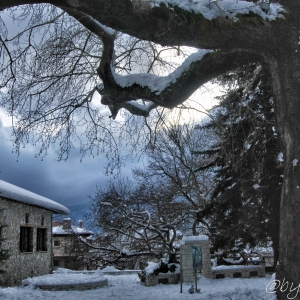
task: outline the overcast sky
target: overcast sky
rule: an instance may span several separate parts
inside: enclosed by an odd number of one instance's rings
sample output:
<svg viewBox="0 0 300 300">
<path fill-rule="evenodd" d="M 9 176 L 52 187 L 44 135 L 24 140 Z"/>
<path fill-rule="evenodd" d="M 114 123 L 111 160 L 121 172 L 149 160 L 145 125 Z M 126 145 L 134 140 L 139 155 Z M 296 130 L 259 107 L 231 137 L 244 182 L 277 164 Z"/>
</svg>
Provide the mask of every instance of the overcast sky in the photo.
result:
<svg viewBox="0 0 300 300">
<path fill-rule="evenodd" d="M 97 186 L 105 184 L 109 178 L 104 174 L 107 161 L 106 157 L 102 156 L 93 157 L 85 157 L 80 164 L 81 155 L 78 148 L 72 151 L 70 158 L 65 163 L 64 161 L 58 162 L 57 157 L 53 148 L 49 149 L 48 154 L 42 161 L 39 157 L 35 159 L 35 154 L 39 153 L 39 147 L 34 147 L 28 144 L 25 148 L 21 150 L 19 158 L 16 153 L 12 153 L 13 148 L 10 124 L 11 123 L 4 109 L 0 107 L 0 179 L 48 198 L 69 207 L 70 206 L 90 202 L 89 195 L 93 196 Z M 8 23 L 11 36 L 17 32 L 20 28 L 6 14 L 0 14 Z M 121 170 L 123 176 L 131 176 L 131 169 L 141 165 L 141 162 L 132 163 L 128 161 L 125 168 Z"/>
<path fill-rule="evenodd" d="M 105 176 L 104 172 L 107 161 L 105 157 L 98 156 L 94 158 L 86 156 L 80 164 L 81 155 L 77 149 L 73 151 L 70 158 L 65 163 L 64 161 L 58 162 L 54 150 L 50 149 L 48 154 L 43 160 L 33 157 L 39 152 L 39 148 L 28 145 L 22 149 L 19 158 L 12 152 L 13 148 L 11 132 L 11 128 L 8 125 L 8 120 L 4 116 L 3 111 L 0 107 L 0 151 L 1 155 L 0 160 L 0 179 L 43 196 L 67 206 L 90 202 L 88 195 L 94 195 L 96 187 L 106 183 L 109 177 Z M 131 175 L 131 169 L 142 163 L 137 163 L 126 162 L 126 169 L 121 170 L 123 175 Z"/>
<path fill-rule="evenodd" d="M 81 204 L 90 202 L 89 195 L 94 196 L 97 186 L 105 185 L 109 177 L 104 174 L 107 161 L 106 157 L 102 156 L 93 157 L 84 157 L 80 163 L 81 155 L 78 148 L 72 151 L 68 160 L 58 162 L 53 146 L 48 152 L 48 154 L 41 162 L 41 158 L 35 158 L 35 154 L 39 153 L 39 147 L 34 147 L 28 143 L 25 148 L 21 149 L 19 158 L 16 153 L 12 153 L 13 149 L 10 122 L 4 109 L 0 107 L 0 179 L 43 196 L 69 207 L 73 205 Z M 136 167 L 142 167 L 146 164 L 145 159 L 138 162 L 126 161 L 126 167 L 121 170 L 121 175 L 131 177 L 131 170 Z M 206 109 L 210 108 L 214 103 L 213 98 L 214 94 L 208 97 L 207 94 Z M 186 114 L 190 115 L 191 111 Z"/>
</svg>

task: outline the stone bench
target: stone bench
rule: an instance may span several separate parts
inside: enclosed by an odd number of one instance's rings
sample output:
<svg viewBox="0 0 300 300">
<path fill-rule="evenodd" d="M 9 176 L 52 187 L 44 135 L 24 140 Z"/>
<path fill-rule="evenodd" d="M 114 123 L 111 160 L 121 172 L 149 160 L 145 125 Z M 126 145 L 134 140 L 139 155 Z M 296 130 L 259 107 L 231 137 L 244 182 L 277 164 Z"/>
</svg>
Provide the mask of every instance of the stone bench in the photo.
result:
<svg viewBox="0 0 300 300">
<path fill-rule="evenodd" d="M 71 290 L 87 290 L 99 288 L 108 285 L 108 280 L 106 279 L 99 279 L 98 281 L 90 282 L 78 283 L 58 284 L 36 284 L 36 288 L 39 288 L 43 290 L 60 290 L 64 291 Z"/>
<path fill-rule="evenodd" d="M 158 284 L 178 284 L 180 279 L 180 274 L 176 273 L 160 273 L 157 275 L 150 275 L 145 277 L 145 286 L 154 286 Z"/>
<path fill-rule="evenodd" d="M 213 279 L 219 279 L 227 277 L 234 278 L 240 278 L 261 277 L 265 277 L 265 268 L 263 264 L 259 264 L 261 265 L 250 265 L 246 266 L 236 265 L 231 266 L 225 265 L 214 267 L 213 266 L 212 271 Z"/>
</svg>

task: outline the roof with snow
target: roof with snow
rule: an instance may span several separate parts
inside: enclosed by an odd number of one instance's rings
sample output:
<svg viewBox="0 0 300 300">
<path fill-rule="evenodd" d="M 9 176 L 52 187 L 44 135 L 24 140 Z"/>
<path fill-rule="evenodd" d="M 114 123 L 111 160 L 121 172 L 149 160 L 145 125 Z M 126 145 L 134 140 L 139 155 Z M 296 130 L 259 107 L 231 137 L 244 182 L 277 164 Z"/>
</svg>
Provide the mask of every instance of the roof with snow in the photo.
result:
<svg viewBox="0 0 300 300">
<path fill-rule="evenodd" d="M 53 235 L 69 235 L 73 233 L 79 235 L 93 235 L 93 232 L 86 229 L 74 226 L 71 226 L 71 229 L 63 229 L 63 225 L 59 226 L 56 226 L 52 227 L 52 231 Z"/>
<path fill-rule="evenodd" d="M 8 199 L 14 201 L 18 201 L 24 203 L 41 207 L 49 210 L 54 212 L 58 214 L 70 214 L 70 212 L 68 208 L 54 201 L 34 193 L 19 187 L 11 184 L 4 181 L 0 180 L 0 197 Z"/>
</svg>

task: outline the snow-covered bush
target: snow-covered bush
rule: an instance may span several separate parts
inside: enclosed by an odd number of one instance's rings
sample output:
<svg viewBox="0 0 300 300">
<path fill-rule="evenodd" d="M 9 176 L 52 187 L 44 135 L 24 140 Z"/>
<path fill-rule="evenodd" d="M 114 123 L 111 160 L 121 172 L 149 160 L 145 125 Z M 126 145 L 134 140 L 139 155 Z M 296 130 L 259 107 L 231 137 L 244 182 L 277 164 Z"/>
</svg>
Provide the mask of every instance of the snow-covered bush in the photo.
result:
<svg viewBox="0 0 300 300">
<path fill-rule="evenodd" d="M 179 264 L 173 263 L 169 263 L 167 259 L 163 258 L 157 263 L 153 262 L 149 262 L 147 263 L 147 267 L 138 274 L 139 278 L 140 278 L 141 282 L 145 282 L 146 275 L 147 276 L 153 275 L 157 275 L 160 273 L 175 273 L 177 270 L 177 273 L 180 269 L 180 268 Z"/>
</svg>

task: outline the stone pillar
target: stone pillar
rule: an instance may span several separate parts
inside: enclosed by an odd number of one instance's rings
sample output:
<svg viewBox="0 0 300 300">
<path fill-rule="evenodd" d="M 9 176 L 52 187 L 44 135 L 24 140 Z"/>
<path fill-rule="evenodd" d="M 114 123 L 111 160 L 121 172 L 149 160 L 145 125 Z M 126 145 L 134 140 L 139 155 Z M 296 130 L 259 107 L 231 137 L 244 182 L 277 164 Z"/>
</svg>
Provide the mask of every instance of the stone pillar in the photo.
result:
<svg viewBox="0 0 300 300">
<path fill-rule="evenodd" d="M 202 263 L 203 267 L 202 271 L 202 275 L 208 278 L 212 278 L 212 272 L 210 255 L 209 242 L 208 236 L 204 235 L 196 236 L 183 237 L 182 242 L 180 246 L 180 263 L 181 273 L 183 277 L 182 282 L 193 282 L 195 279 L 193 266 L 192 249 L 193 246 L 200 246 L 202 254 Z"/>
</svg>

